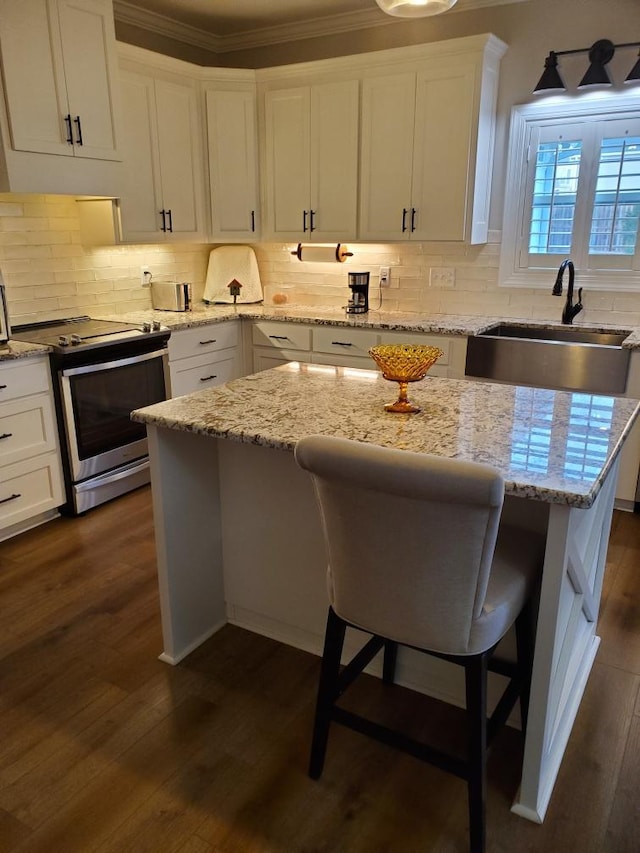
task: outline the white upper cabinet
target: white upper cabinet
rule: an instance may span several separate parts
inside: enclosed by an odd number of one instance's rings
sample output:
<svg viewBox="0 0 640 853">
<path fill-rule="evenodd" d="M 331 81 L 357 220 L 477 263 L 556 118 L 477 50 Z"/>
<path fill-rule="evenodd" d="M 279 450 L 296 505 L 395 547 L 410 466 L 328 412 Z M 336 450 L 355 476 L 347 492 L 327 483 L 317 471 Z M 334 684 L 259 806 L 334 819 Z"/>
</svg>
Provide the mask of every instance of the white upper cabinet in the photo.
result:
<svg viewBox="0 0 640 853">
<path fill-rule="evenodd" d="M 251 84 L 247 89 L 237 89 L 207 88 L 205 93 L 206 103 L 209 176 L 211 211 L 211 236 L 214 241 L 228 242 L 239 241 L 244 242 L 259 239 L 259 192 L 255 86 Z"/>
<path fill-rule="evenodd" d="M 293 88 L 268 88 L 264 94 L 265 138 L 264 142 L 266 214 L 264 236 L 270 239 L 328 242 L 355 239 L 357 231 L 358 122 L 359 108 L 359 84 L 357 80 L 346 80 Z"/>
<path fill-rule="evenodd" d="M 121 73 L 123 109 L 123 145 L 125 180 L 119 204 L 123 242 L 157 242 L 205 239 L 203 170 L 201 138 L 196 80 L 170 79 L 166 74 L 141 73 L 124 69 Z"/>
<path fill-rule="evenodd" d="M 370 73 L 363 82 L 362 142 L 359 237 L 364 240 L 413 240 L 487 242 L 498 68 L 505 46 L 492 36 L 480 36 L 424 46 L 424 58 L 413 49 L 406 49 L 407 62 L 395 62 L 395 73 Z"/>
<path fill-rule="evenodd" d="M 55 192 L 108 194 L 117 192 L 119 172 L 114 161 L 122 159 L 118 145 L 119 97 L 112 2 L 108 0 L 0 0 L 0 50 L 4 99 L 0 109 L 0 126 L 5 167 L 0 189 L 27 192 Z M 107 165 L 83 162 L 75 164 L 51 160 L 51 155 L 77 161 L 112 161 Z"/>
</svg>

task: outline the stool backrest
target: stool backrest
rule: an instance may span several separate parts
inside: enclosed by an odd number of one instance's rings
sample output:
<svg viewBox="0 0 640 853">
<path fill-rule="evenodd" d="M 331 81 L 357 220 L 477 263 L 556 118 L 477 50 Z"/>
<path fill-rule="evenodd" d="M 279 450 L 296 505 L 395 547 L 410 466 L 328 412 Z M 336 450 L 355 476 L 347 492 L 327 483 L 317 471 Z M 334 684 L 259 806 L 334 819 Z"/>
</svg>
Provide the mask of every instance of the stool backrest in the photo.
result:
<svg viewBox="0 0 640 853">
<path fill-rule="evenodd" d="M 299 441 L 294 452 L 297 463 L 311 474 L 318 499 L 328 556 L 328 581 L 330 602 L 338 616 L 367 630 L 408 645 L 445 653 L 466 654 L 473 621 L 482 614 L 504 496 L 504 482 L 499 472 L 488 465 L 387 448 L 334 437 L 312 436 Z"/>
</svg>

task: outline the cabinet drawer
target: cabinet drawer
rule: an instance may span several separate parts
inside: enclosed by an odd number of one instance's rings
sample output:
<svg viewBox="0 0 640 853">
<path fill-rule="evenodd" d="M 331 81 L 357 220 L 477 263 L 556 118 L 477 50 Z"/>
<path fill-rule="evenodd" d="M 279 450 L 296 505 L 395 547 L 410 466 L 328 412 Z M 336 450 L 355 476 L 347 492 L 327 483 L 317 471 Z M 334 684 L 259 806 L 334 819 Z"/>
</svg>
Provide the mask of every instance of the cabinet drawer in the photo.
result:
<svg viewBox="0 0 640 853">
<path fill-rule="evenodd" d="M 239 324 L 234 321 L 228 323 L 210 324 L 172 332 L 169 341 L 169 357 L 170 361 L 199 355 L 237 346 L 239 338 Z"/>
<path fill-rule="evenodd" d="M 451 347 L 452 342 L 450 338 L 446 336 L 423 333 L 385 332 L 381 334 L 380 344 L 417 344 L 437 346 L 443 351 L 443 354 L 438 360 L 430 372 L 436 367 L 446 366 L 450 363 Z"/>
<path fill-rule="evenodd" d="M 64 502 L 59 461 L 56 453 L 50 453 L 0 468 L 0 530 L 33 517 L 48 510 L 58 507 Z"/>
<path fill-rule="evenodd" d="M 185 359 L 171 365 L 171 392 L 173 397 L 181 396 L 200 390 L 222 384 L 238 376 L 236 353 L 232 351 L 227 355 L 222 353 L 216 358 L 207 355 Z"/>
<path fill-rule="evenodd" d="M 0 404 L 0 465 L 4 465 L 43 453 L 56 450 L 56 429 L 54 421 L 51 401 L 48 394 L 39 394 Z"/>
<path fill-rule="evenodd" d="M 371 357 L 343 355 L 339 353 L 334 355 L 319 353 L 314 353 L 313 358 L 313 363 L 325 365 L 347 367 L 371 370 L 378 370 L 377 366 Z"/>
<path fill-rule="evenodd" d="M 255 322 L 252 327 L 252 341 L 254 345 L 275 347 L 280 349 L 295 350 L 311 350 L 311 327 L 300 324 L 281 322 Z"/>
<path fill-rule="evenodd" d="M 311 352 L 288 350 L 279 350 L 257 347 L 253 349 L 253 372 L 256 373 L 296 361 L 301 362 L 311 362 Z"/>
<path fill-rule="evenodd" d="M 372 330 L 366 330 L 338 327 L 322 326 L 313 329 L 313 348 L 315 352 L 345 356 L 369 358 L 368 353 L 369 348 L 377 344 L 379 339 L 379 333 Z M 375 363 L 371 360 L 371 367 L 375 368 Z"/>
<path fill-rule="evenodd" d="M 0 403 L 28 395 L 49 391 L 49 373 L 48 360 L 41 359 L 35 360 L 29 360 L 20 360 L 15 363 L 3 363 L 0 369 Z"/>
</svg>

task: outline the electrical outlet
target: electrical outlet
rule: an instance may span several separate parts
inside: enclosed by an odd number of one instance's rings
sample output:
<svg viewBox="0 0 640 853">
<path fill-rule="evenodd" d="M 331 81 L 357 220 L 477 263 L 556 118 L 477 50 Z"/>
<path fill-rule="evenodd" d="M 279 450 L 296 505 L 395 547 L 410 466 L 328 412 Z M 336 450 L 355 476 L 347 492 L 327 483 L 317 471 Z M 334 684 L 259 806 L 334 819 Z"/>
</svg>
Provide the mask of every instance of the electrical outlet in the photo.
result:
<svg viewBox="0 0 640 853">
<path fill-rule="evenodd" d="M 453 288 L 455 284 L 455 268 L 449 267 L 432 267 L 430 270 L 430 276 L 429 283 L 431 287 L 440 288 Z"/>
<path fill-rule="evenodd" d="M 147 265 L 140 266 L 140 282 L 142 286 L 149 286 L 151 282 L 152 277 L 152 273 Z"/>
<path fill-rule="evenodd" d="M 381 266 L 379 273 L 379 283 L 380 287 L 386 287 L 390 286 L 390 267 L 386 266 Z"/>
</svg>

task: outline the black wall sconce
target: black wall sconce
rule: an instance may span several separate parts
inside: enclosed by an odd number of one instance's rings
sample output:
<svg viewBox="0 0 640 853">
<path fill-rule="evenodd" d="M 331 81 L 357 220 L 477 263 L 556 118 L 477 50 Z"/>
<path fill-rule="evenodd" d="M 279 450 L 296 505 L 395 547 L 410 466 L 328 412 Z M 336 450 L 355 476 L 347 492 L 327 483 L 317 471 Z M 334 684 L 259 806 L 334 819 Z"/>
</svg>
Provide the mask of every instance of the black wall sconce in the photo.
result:
<svg viewBox="0 0 640 853">
<path fill-rule="evenodd" d="M 613 59 L 615 48 L 640 47 L 640 42 L 634 42 L 614 45 L 609 39 L 602 39 L 597 41 L 589 48 L 561 51 L 551 51 L 545 60 L 544 71 L 533 93 L 548 93 L 562 91 L 566 91 L 566 86 L 558 70 L 558 57 L 588 52 L 590 64 L 578 86 L 579 90 L 593 86 L 611 85 L 612 81 L 605 66 Z M 639 58 L 625 79 L 625 83 L 640 83 L 640 52 Z"/>
</svg>

